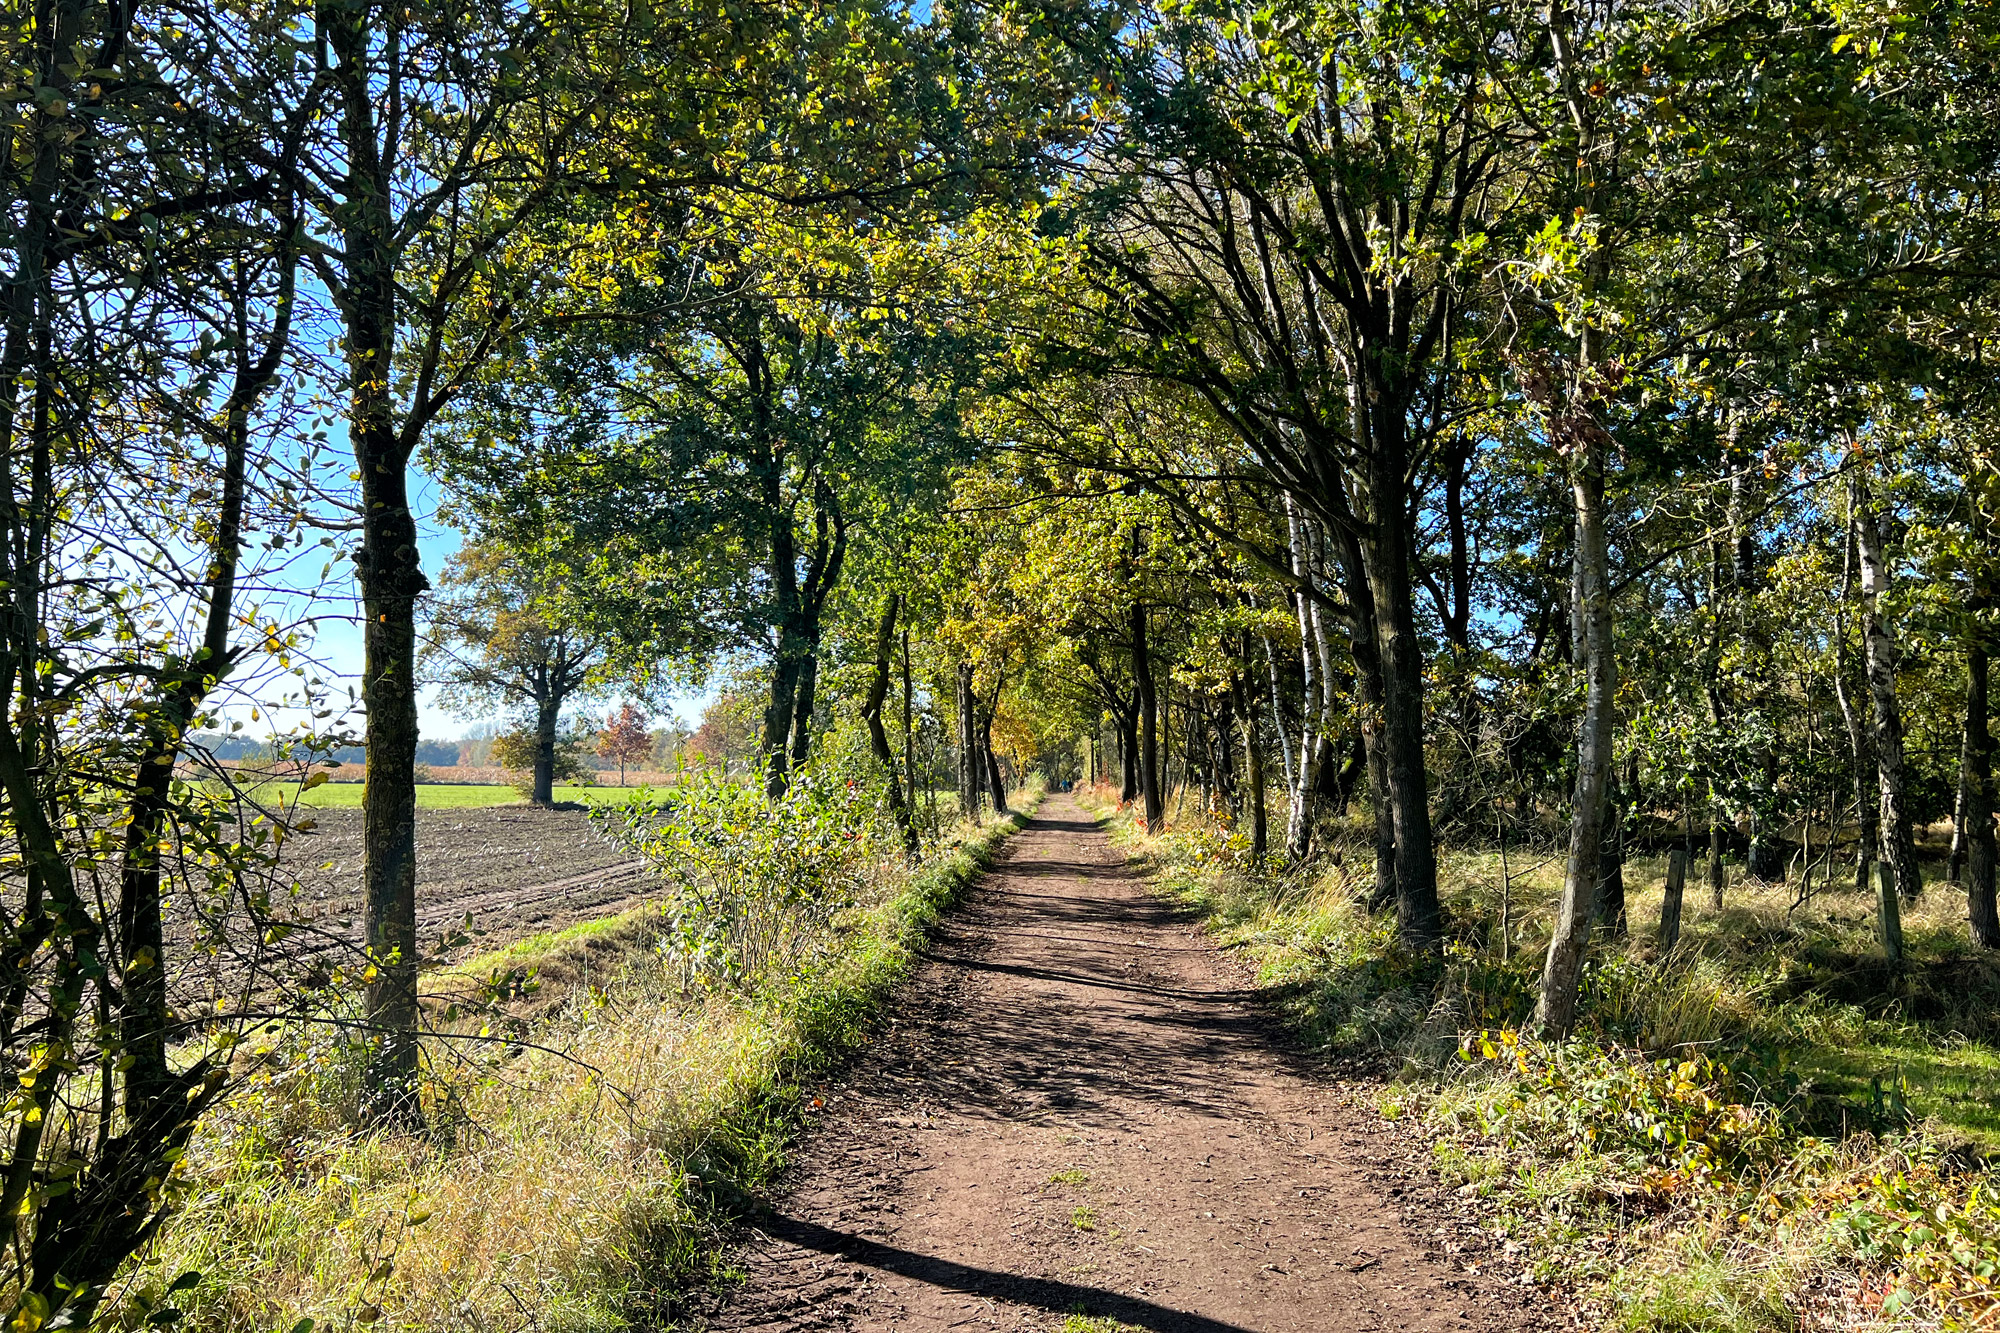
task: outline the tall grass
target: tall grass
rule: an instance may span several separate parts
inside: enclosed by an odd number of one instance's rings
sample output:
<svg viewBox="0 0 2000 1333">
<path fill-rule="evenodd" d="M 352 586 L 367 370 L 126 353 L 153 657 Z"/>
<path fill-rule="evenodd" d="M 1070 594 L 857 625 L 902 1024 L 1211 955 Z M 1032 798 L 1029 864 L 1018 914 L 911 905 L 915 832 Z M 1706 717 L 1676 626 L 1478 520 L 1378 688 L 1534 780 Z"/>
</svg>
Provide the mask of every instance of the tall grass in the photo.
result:
<svg viewBox="0 0 2000 1333">
<path fill-rule="evenodd" d="M 351 1110 L 360 1052 L 345 1041 L 285 1035 L 295 1046 L 203 1131 L 180 1168 L 188 1203 L 117 1297 L 134 1317 L 161 1303 L 177 1274 L 201 1275 L 173 1300 L 196 1327 L 230 1331 L 385 1323 L 401 1328 L 608 1330 L 672 1320 L 687 1292 L 715 1272 L 721 1231 L 751 1192 L 775 1179 L 800 1113 L 803 1081 L 868 1041 L 875 1006 L 910 965 L 923 934 L 982 867 L 1019 819 L 970 830 L 919 868 L 881 862 L 824 946 L 748 986 L 689 991 L 643 911 L 522 944 L 457 970 L 459 978 L 540 976 L 563 991 L 524 1020 L 488 1011 L 429 1043 L 431 1133 L 422 1139 L 357 1133 Z"/>
</svg>

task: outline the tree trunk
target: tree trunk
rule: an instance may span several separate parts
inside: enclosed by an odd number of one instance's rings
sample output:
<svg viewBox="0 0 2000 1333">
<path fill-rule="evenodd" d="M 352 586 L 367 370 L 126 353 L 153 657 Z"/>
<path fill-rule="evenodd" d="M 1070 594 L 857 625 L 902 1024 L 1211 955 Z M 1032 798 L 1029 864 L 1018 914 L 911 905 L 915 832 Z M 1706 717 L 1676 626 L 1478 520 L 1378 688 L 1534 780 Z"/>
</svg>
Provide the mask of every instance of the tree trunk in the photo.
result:
<svg viewBox="0 0 2000 1333">
<path fill-rule="evenodd" d="M 1256 693 L 1250 682 L 1251 662 L 1246 644 L 1242 656 L 1242 672 L 1231 677 L 1232 690 L 1242 721 L 1247 808 L 1251 827 L 1251 853 L 1254 860 L 1261 860 L 1267 853 L 1266 781 L 1264 767 L 1264 750 L 1255 703 Z"/>
<path fill-rule="evenodd" d="M 366 1073 L 362 1102 L 373 1117 L 406 1123 L 419 1119 L 416 1095 L 417 1045 L 414 764 L 417 741 L 415 602 L 429 585 L 421 572 L 416 523 L 408 501 L 406 474 L 413 441 L 397 430 L 392 385 L 396 356 L 399 232 L 394 215 L 394 175 L 404 164 L 384 160 L 378 134 L 368 20 L 356 17 L 323 24 L 322 30 L 336 58 L 334 83 L 341 117 L 339 135 L 348 160 L 341 223 L 346 368 L 349 385 L 348 434 L 360 477 L 363 518 L 357 565 L 365 620 L 361 700 L 367 716 L 367 778 L 363 792 L 364 931 L 374 973 L 365 990 L 364 1013 L 382 1042 Z"/>
<path fill-rule="evenodd" d="M 1404 429 L 1400 416 L 1378 411 L 1371 490 L 1376 510 L 1372 517 L 1367 564 L 1382 682 L 1382 747 L 1393 825 L 1398 934 L 1407 947 L 1435 950 L 1442 942 L 1442 922 L 1437 893 L 1435 849 L 1430 818 L 1424 744 L 1422 647 L 1416 631 L 1408 527 L 1404 511 L 1403 449 L 1386 447 L 1385 435 Z"/>
<path fill-rule="evenodd" d="M 1876 801 L 1876 763 L 1868 732 L 1848 688 L 1855 673 L 1844 614 L 1835 619 L 1835 694 L 1850 743 L 1852 780 L 1858 829 L 1855 872 L 1855 891 L 1864 895 L 1871 891 L 1870 867 L 1875 857 L 1879 834 Z M 1852 524 L 1843 541 L 1844 552 L 1843 603 L 1855 589 Z"/>
<path fill-rule="evenodd" d="M 1011 813 L 1006 794 L 1006 783 L 996 755 L 992 749 L 990 733 L 992 718 L 989 713 L 983 729 L 982 746 L 988 782 L 996 814 L 1005 815 Z"/>
<path fill-rule="evenodd" d="M 791 749 L 791 765 L 794 770 L 803 766 L 809 758 L 814 711 L 816 707 L 816 691 L 818 656 L 817 632 L 809 637 L 810 650 L 800 663 L 794 706 Z"/>
<path fill-rule="evenodd" d="M 1290 791 L 1286 845 L 1288 857 L 1296 863 L 1309 855 L 1318 821 L 1319 773 L 1324 750 L 1320 742 L 1326 711 L 1322 697 L 1325 685 L 1316 666 L 1316 630 L 1313 608 L 1305 592 L 1295 589 L 1291 594 L 1300 637 L 1303 690 L 1297 770 Z M 1295 502 L 1287 495 L 1285 502 L 1289 557 L 1293 577 L 1305 585 L 1315 579 L 1304 524 Z M 1277 697 L 1275 672 L 1273 667 L 1274 709 Z"/>
<path fill-rule="evenodd" d="M 1888 571 L 1864 476 L 1857 470 L 1852 488 L 1852 516 L 1860 568 L 1864 664 L 1874 712 L 1874 746 L 1880 791 L 1881 855 L 1893 873 L 1897 893 L 1905 902 L 1915 899 L 1921 887 L 1904 766 L 1904 735 L 1895 678 L 1895 646 L 1881 612 L 1880 599 L 1887 589 Z"/>
<path fill-rule="evenodd" d="M 1239 691 L 1233 678 L 1231 692 L 1219 699 L 1211 730 L 1210 763 L 1218 800 L 1233 826 L 1242 817 L 1242 796 L 1234 759 L 1237 722 L 1235 698 Z"/>
<path fill-rule="evenodd" d="M 896 762 L 882 717 L 890 683 L 891 659 L 899 607 L 899 596 L 890 593 L 884 600 L 875 640 L 875 671 L 869 692 L 863 704 L 862 714 L 869 733 L 872 753 L 883 768 L 887 781 L 886 791 L 891 811 L 902 833 L 906 852 L 914 858 L 920 849 L 912 807 L 905 798 L 897 772 Z"/>
<path fill-rule="evenodd" d="M 1961 730 L 1961 753 L 1952 814 L 1952 836 L 1945 879 L 1962 884 L 1967 860 L 1967 830 L 1966 809 L 1968 794 L 1971 738 L 1969 730 Z"/>
<path fill-rule="evenodd" d="M 416 861 L 414 768 L 419 735 L 416 692 L 415 604 L 428 585 L 418 563 L 418 532 L 406 491 L 408 455 L 391 428 L 387 367 L 391 359 L 392 298 L 385 290 L 371 301 L 364 286 L 356 291 L 357 312 L 349 321 L 350 356 L 355 364 L 351 434 L 362 479 L 363 537 L 358 563 L 365 615 L 362 701 L 367 717 L 367 775 L 363 790 L 365 935 L 374 975 L 365 990 L 364 1013 L 382 1042 L 368 1072 L 363 1102 L 372 1118 L 408 1125 L 421 1119 L 418 1103 Z"/>
<path fill-rule="evenodd" d="M 1727 875 L 1724 861 L 1725 839 L 1724 825 L 1719 816 L 1712 816 L 1709 830 L 1708 875 L 1713 908 L 1720 911 L 1724 904 Z"/>
<path fill-rule="evenodd" d="M 1369 781 L 1371 814 L 1373 822 L 1373 888 L 1368 899 L 1370 911 L 1382 911 L 1392 902 L 1399 902 L 1398 854 L 1399 846 L 1384 720 L 1388 708 L 1382 658 L 1379 649 L 1375 598 L 1357 548 L 1343 548 L 1346 592 L 1354 614 L 1350 630 L 1350 651 L 1353 664 L 1357 730 Z M 1321 762 L 1334 762 L 1330 744 Z"/>
<path fill-rule="evenodd" d="M 1901 920 L 1901 905 L 1900 896 L 1896 888 L 1893 868 L 1887 861 L 1877 862 L 1878 914 L 1878 937 L 1887 960 L 1893 964 L 1900 964 L 1904 955 L 1904 939 Z"/>
<path fill-rule="evenodd" d="M 1585 712 L 1579 736 L 1571 834 L 1564 889 L 1545 964 L 1536 1016 L 1537 1025 L 1545 1034 L 1565 1038 L 1575 1026 L 1580 978 L 1596 908 L 1613 760 L 1612 745 L 1617 680 L 1609 574 L 1608 538 L 1604 506 L 1606 441 L 1601 431 L 1587 424 L 1577 434 L 1571 482 L 1577 520 L 1573 602 L 1577 610 L 1580 657 L 1586 678 Z"/>
<path fill-rule="evenodd" d="M 1628 930 L 1624 875 L 1624 832 L 1623 806 L 1626 794 L 1615 770 L 1610 778 L 1607 802 L 1609 807 L 1604 824 L 1597 895 L 1596 919 L 1600 928 L 1613 939 L 1623 939 Z"/>
<path fill-rule="evenodd" d="M 1989 661 L 1982 625 L 1974 625 L 1968 649 L 1968 682 L 1965 737 L 1966 771 L 1964 813 L 1967 849 L 1966 884 L 1970 927 L 1975 941 L 1984 948 L 2000 948 L 2000 912 L 1996 911 L 1996 839 L 1993 804 L 1992 743 L 1988 718 L 1989 696 Z"/>
<path fill-rule="evenodd" d="M 797 556 L 792 511 L 784 499 L 781 486 L 781 460 L 774 458 L 761 461 L 760 491 L 765 513 L 773 585 L 774 651 L 771 691 L 765 714 L 762 742 L 768 799 L 778 800 L 789 787 L 788 742 L 795 715 L 799 674 L 805 656 L 798 634 Z"/>
<path fill-rule="evenodd" d="M 914 757 L 913 696 L 909 630 L 906 622 L 901 634 L 902 722 L 905 784 L 908 804 L 913 817 L 918 798 Z"/>
<path fill-rule="evenodd" d="M 1282 704 L 1282 697 L 1275 667 L 1275 659 L 1268 637 L 1260 633 L 1258 637 L 1261 643 L 1266 666 L 1266 673 L 1273 729 L 1279 740 L 1287 792 L 1291 791 L 1294 781 L 1294 767 L 1289 733 Z"/>
<path fill-rule="evenodd" d="M 1689 856 L 1686 848 L 1677 848 L 1670 851 L 1664 891 L 1663 905 L 1658 938 L 1661 957 L 1663 961 L 1670 955 L 1680 935 L 1683 903 Z"/>
<path fill-rule="evenodd" d="M 1129 804 L 1138 799 L 1141 788 L 1138 751 L 1139 708 L 1136 693 L 1130 708 L 1121 706 L 1116 713 L 1121 766 L 1120 804 Z"/>
<path fill-rule="evenodd" d="M 982 804 L 983 775 L 981 771 L 974 694 L 974 667 L 970 662 L 959 663 L 957 697 L 959 762 L 958 767 L 960 814 L 977 825 Z"/>
<path fill-rule="evenodd" d="M 560 701 L 551 696 L 540 701 L 537 709 L 535 758 L 532 773 L 532 803 L 542 806 L 553 806 L 553 793 L 555 761 L 560 710 Z"/>
<path fill-rule="evenodd" d="M 1133 665 L 1139 701 L 1139 772 L 1147 832 L 1155 834 L 1161 831 L 1164 815 L 1158 740 L 1158 707 L 1147 635 L 1147 611 L 1143 602 L 1135 600 L 1130 613 L 1130 624 Z"/>
</svg>

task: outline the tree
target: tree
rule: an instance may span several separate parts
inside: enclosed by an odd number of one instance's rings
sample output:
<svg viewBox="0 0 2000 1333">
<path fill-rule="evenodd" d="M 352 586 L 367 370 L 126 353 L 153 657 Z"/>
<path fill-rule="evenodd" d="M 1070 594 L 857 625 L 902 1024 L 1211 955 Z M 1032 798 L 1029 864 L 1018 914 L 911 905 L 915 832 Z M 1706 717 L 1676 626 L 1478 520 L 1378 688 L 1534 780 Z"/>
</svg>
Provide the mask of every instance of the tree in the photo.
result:
<svg viewBox="0 0 2000 1333">
<path fill-rule="evenodd" d="M 771 275 L 693 261 L 663 286 L 716 285 L 729 289 L 694 314 L 663 313 L 651 292 L 633 293 L 630 322 L 588 324 L 561 343 L 552 342 L 497 408 L 495 435 L 514 439 L 442 459 L 455 485 L 485 523 L 607 555 L 594 566 L 609 598 L 651 599 L 656 632 L 752 654 L 770 663 L 762 741 L 768 793 L 782 796 L 789 772 L 812 752 L 823 640 L 861 525 L 882 519 L 885 497 L 940 477 L 962 449 L 949 394 L 950 370 L 927 352 L 931 339 L 898 323 L 885 332 L 877 315 L 893 298 L 862 283 L 809 301 L 770 295 Z M 558 451 L 549 449 L 530 421 L 544 411 L 575 427 Z"/>
<path fill-rule="evenodd" d="M 1041 342 L 1047 363 L 1076 372 L 1178 384 L 1242 445 L 1228 472 L 1289 500 L 1328 537 L 1331 582 L 1300 577 L 1284 549 L 1254 548 L 1299 596 L 1349 627 L 1367 717 L 1381 719 L 1374 737 L 1381 802 L 1393 826 L 1392 865 L 1402 932 L 1426 950 L 1442 941 L 1423 734 L 1423 670 L 1415 598 L 1414 482 L 1451 408 L 1453 346 L 1465 327 L 1458 296 L 1463 269 L 1506 191 L 1496 187 L 1509 143 L 1508 101 L 1488 96 L 1502 52 L 1531 43 L 1507 10 L 1386 9 L 1364 5 L 1282 7 L 1246 26 L 1226 6 L 1149 7 L 1134 22 L 1120 71 L 1121 135 L 1084 164 L 1075 226 L 1087 251 L 1079 281 L 1086 294 Z M 1175 495 L 1187 473 L 1172 461 L 1135 453 L 1106 461 Z"/>
<path fill-rule="evenodd" d="M 597 752 L 600 756 L 616 760 L 619 766 L 619 786 L 624 787 L 626 765 L 646 762 L 653 754 L 654 740 L 648 729 L 649 720 L 646 714 L 628 700 L 606 722 L 598 737 Z"/>
<path fill-rule="evenodd" d="M 465 716 L 484 717 L 495 707 L 523 713 L 533 739 L 531 799 L 542 806 L 553 803 L 559 726 L 563 709 L 611 685 L 616 665 L 605 637 L 581 626 L 564 595 L 567 580 L 561 568 L 529 560 L 497 543 L 473 543 L 451 558 L 439 597 L 431 608 L 424 659 L 429 679 L 443 686 L 442 702 Z"/>
<path fill-rule="evenodd" d="M 13 11 L 0 34 L 0 81 L 19 95 L 0 132 L 8 224 L 0 241 L 0 505 L 0 838 L 12 851 L 0 875 L 0 1061 L 18 1076 L 0 1135 L 0 1200 L 12 1228 L 7 1277 L 14 1324 L 91 1327 L 120 1268 L 158 1232 L 182 1196 L 172 1168 L 204 1116 L 237 1085 L 232 1048 L 263 1023 L 302 1011 L 299 995 L 257 941 L 287 927 L 268 906 L 285 873 L 270 839 L 243 835 L 254 815 L 230 786 L 174 781 L 176 765 L 201 759 L 200 737 L 218 724 L 218 701 L 285 687 L 300 634 L 244 593 L 282 568 L 302 539 L 303 497 L 285 439 L 300 232 L 284 169 L 313 105 L 294 49 L 265 42 L 271 17 L 223 5 L 173 8 L 69 1 Z M 168 930 L 168 901 L 197 903 L 190 931 Z M 266 826 L 289 831 L 290 811 L 271 809 Z"/>
<path fill-rule="evenodd" d="M 604 103 L 626 78 L 615 32 L 605 33 L 587 12 L 489 3 L 417 9 L 371 0 L 353 5 L 325 0 L 314 8 L 311 27 L 332 112 L 294 179 L 316 214 L 319 243 L 309 253 L 337 312 L 347 434 L 354 454 L 361 540 L 354 559 L 365 614 L 362 701 L 367 713 L 370 779 L 364 793 L 365 932 L 378 960 L 365 1007 L 384 1037 L 368 1078 L 367 1103 L 393 1123 L 416 1118 L 415 757 L 417 726 L 417 602 L 430 585 L 421 568 L 407 472 L 430 426 L 530 318 L 548 266 L 519 243 L 533 222 L 592 177 L 588 139 Z"/>
</svg>

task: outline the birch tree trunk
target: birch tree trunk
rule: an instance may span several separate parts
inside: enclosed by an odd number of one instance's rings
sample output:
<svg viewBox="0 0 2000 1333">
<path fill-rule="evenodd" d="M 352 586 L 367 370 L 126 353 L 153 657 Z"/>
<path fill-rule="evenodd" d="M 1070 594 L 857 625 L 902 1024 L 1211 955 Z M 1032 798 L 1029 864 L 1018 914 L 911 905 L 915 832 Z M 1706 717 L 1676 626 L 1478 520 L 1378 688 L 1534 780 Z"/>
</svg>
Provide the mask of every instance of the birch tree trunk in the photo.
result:
<svg viewBox="0 0 2000 1333">
<path fill-rule="evenodd" d="M 1881 597 L 1887 591 L 1888 573 L 1880 533 L 1870 501 L 1864 473 L 1858 468 L 1853 479 L 1852 514 L 1860 572 L 1865 673 L 1873 703 L 1874 731 L 1873 738 L 1880 795 L 1880 858 L 1892 868 L 1897 896 L 1906 902 L 1913 900 L 1922 888 L 1914 841 L 1904 762 L 1904 733 L 1895 678 L 1895 645 L 1882 614 Z"/>
<path fill-rule="evenodd" d="M 1299 763 L 1291 789 L 1286 840 L 1287 855 L 1296 862 L 1309 853 L 1317 817 L 1318 774 L 1323 757 L 1317 732 L 1324 713 L 1309 599 L 1302 591 L 1292 593 L 1298 623 L 1304 687 L 1300 724 Z M 1290 559 L 1294 577 L 1303 583 L 1312 576 L 1307 556 L 1303 526 L 1295 504 L 1288 495 L 1285 501 Z"/>
</svg>

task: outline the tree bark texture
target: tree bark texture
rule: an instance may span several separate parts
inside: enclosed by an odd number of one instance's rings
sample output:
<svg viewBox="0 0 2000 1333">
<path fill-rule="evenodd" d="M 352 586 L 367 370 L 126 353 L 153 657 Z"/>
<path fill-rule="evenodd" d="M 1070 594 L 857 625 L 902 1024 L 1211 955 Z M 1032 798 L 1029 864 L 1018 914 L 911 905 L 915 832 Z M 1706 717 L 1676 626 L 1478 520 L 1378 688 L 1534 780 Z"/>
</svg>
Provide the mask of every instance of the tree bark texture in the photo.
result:
<svg viewBox="0 0 2000 1333">
<path fill-rule="evenodd" d="M 1975 626 L 1968 647 L 1968 682 L 1965 733 L 1964 823 L 1966 844 L 1966 885 L 1969 923 L 1975 942 L 1986 948 L 2000 948 L 2000 911 L 1996 911 L 1996 850 L 1992 762 L 1993 747 L 1989 719 L 1989 657 L 1982 626 Z"/>
<path fill-rule="evenodd" d="M 1904 762 L 1904 731 L 1895 678 L 1895 645 L 1881 610 L 1881 599 L 1887 590 L 1888 572 L 1878 523 L 1871 504 L 1864 475 L 1857 471 L 1853 484 L 1853 520 L 1860 571 L 1864 665 L 1873 706 L 1874 726 L 1873 738 L 1880 795 L 1880 855 L 1892 870 L 1898 895 L 1907 903 L 1921 891 Z"/>
<path fill-rule="evenodd" d="M 1585 709 L 1578 742 L 1570 844 L 1563 892 L 1545 964 L 1536 1016 L 1537 1025 L 1546 1035 L 1567 1036 L 1575 1026 L 1580 978 L 1596 912 L 1612 767 L 1616 675 L 1605 504 L 1605 437 L 1587 424 L 1578 431 L 1571 477 L 1577 527 L 1574 575 L 1580 654 L 1586 677 Z"/>
<path fill-rule="evenodd" d="M 534 804 L 545 806 L 553 805 L 554 771 L 560 712 L 560 700 L 545 695 L 538 703 L 535 727 L 536 746 L 532 777 L 531 799 Z"/>
<path fill-rule="evenodd" d="M 1610 780 L 1607 796 L 1608 809 L 1603 828 L 1597 896 L 1596 917 L 1600 928 L 1613 939 L 1621 939 L 1627 934 L 1628 928 L 1624 873 L 1623 790 L 1615 770 Z"/>
<path fill-rule="evenodd" d="M 1139 704 L 1139 772 L 1147 832 L 1156 834 L 1162 830 L 1164 818 L 1159 746 L 1159 712 L 1148 639 L 1148 614 L 1144 602 L 1135 600 L 1130 612 L 1130 638 Z"/>
<path fill-rule="evenodd" d="M 401 166 L 381 159 L 365 20 L 342 15 L 322 26 L 337 60 L 334 83 L 340 103 L 342 145 L 350 160 L 343 231 L 345 354 L 349 385 L 349 435 L 360 477 L 363 518 L 357 565 L 365 619 L 361 698 L 367 717 L 367 778 L 363 792 L 364 929 L 373 975 L 365 988 L 364 1013 L 382 1043 L 365 1079 L 364 1103 L 373 1117 L 408 1124 L 421 1115 L 417 1103 L 417 953 L 415 891 L 415 756 L 417 740 L 415 601 L 429 586 L 420 568 L 417 527 L 406 490 L 410 443 L 396 427 L 392 380 L 399 313 L 391 172 Z"/>
<path fill-rule="evenodd" d="M 1394 857 L 1399 936 L 1408 947 L 1431 950 L 1442 943 L 1442 922 L 1437 893 L 1435 848 L 1430 817 L 1424 743 L 1422 647 L 1416 631 L 1409 528 L 1404 513 L 1404 449 L 1389 447 L 1383 437 L 1393 429 L 1399 436 L 1405 426 L 1400 416 L 1378 411 L 1370 490 L 1378 510 L 1370 526 L 1367 569 L 1382 676 L 1382 744 L 1395 839 Z"/>
<path fill-rule="evenodd" d="M 1680 935 L 1689 853 L 1685 848 L 1675 848 L 1669 854 L 1658 940 L 1662 960 L 1669 957 Z"/>
</svg>

